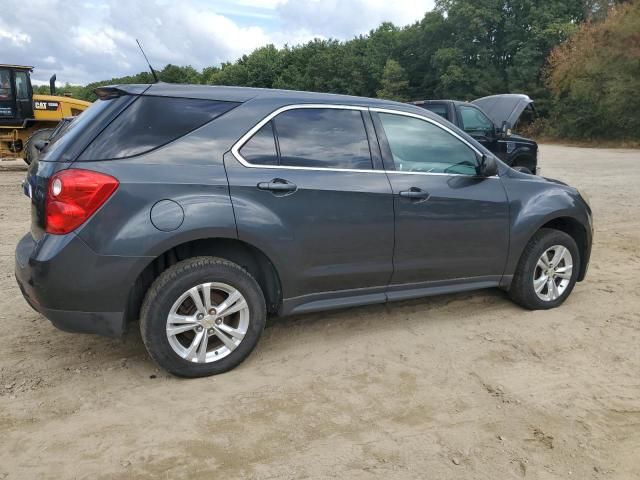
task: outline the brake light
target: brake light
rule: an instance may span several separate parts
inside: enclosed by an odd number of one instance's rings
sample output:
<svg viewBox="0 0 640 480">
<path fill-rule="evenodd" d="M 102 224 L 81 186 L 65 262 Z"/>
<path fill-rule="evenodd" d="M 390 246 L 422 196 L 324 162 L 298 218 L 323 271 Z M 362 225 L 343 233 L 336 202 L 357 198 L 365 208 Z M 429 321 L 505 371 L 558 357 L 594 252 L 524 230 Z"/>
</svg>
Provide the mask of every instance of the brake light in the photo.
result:
<svg viewBox="0 0 640 480">
<path fill-rule="evenodd" d="M 68 169 L 55 174 L 50 178 L 45 205 L 45 231 L 52 234 L 66 234 L 74 230 L 86 221 L 113 193 L 119 185 L 117 178 L 98 172 L 79 169 Z"/>
</svg>

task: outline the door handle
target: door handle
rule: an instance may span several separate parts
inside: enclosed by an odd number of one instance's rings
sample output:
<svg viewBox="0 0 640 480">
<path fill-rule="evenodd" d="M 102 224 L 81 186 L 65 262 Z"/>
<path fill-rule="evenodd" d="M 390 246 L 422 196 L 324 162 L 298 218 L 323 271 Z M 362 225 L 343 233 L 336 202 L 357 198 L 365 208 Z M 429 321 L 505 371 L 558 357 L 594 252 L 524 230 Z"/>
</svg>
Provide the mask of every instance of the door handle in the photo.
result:
<svg viewBox="0 0 640 480">
<path fill-rule="evenodd" d="M 257 184 L 257 189 L 265 191 L 270 191 L 276 193 L 280 193 L 295 192 L 297 189 L 297 185 L 293 183 L 287 181 L 283 179 L 276 178 L 268 182 L 261 182 Z"/>
<path fill-rule="evenodd" d="M 414 200 L 420 200 L 424 201 L 431 197 L 429 193 L 417 187 L 412 187 L 408 190 L 404 191 L 400 191 L 399 194 L 401 197 L 408 198 Z"/>
</svg>

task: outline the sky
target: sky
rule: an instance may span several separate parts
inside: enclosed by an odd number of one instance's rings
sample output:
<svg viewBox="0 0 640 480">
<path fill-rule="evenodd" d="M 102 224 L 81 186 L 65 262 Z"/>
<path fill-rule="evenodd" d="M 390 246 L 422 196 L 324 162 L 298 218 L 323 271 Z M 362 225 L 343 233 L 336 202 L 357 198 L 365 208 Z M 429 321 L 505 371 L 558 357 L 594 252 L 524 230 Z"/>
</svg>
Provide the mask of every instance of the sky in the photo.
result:
<svg viewBox="0 0 640 480">
<path fill-rule="evenodd" d="M 366 33 L 384 21 L 390 21 L 397 25 L 406 25 L 419 20 L 434 6 L 432 0 L 174 0 L 1 0 L 0 17 L 0 62 L 35 66 L 32 78 L 35 84 L 46 83 L 55 72 L 59 83 L 83 84 L 139 72 L 147 69 L 135 41 L 140 40 L 153 66 L 158 69 L 169 63 L 183 66 L 190 65 L 198 69 L 234 60 L 270 42 L 277 46 L 301 44 L 314 38 L 332 38 L 344 40 Z"/>
</svg>

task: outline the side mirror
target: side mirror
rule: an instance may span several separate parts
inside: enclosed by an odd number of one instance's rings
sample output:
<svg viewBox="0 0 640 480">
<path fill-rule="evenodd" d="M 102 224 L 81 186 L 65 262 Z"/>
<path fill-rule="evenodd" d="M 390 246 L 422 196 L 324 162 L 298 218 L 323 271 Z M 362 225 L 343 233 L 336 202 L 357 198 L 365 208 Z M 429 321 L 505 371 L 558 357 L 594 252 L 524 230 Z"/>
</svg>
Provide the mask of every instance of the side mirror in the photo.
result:
<svg viewBox="0 0 640 480">
<path fill-rule="evenodd" d="M 497 162 L 494 156 L 488 156 L 483 154 L 479 160 L 478 175 L 485 177 L 489 177 L 497 175 L 498 171 L 498 167 Z"/>
<path fill-rule="evenodd" d="M 502 124 L 501 129 L 501 133 L 504 138 L 511 136 L 511 124 L 507 121 L 503 121 Z"/>
</svg>

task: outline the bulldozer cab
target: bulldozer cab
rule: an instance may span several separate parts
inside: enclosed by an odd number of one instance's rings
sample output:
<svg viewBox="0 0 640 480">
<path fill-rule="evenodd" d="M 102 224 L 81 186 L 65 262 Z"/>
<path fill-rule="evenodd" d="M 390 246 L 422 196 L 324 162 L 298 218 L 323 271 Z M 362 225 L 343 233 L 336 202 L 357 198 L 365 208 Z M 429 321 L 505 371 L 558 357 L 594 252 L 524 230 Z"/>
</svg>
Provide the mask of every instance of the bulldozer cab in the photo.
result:
<svg viewBox="0 0 640 480">
<path fill-rule="evenodd" d="M 61 96 L 56 95 L 55 81 L 56 77 L 54 73 L 49 82 L 49 94 L 33 93 L 30 75 L 34 67 L 4 64 L 0 64 L 0 160 L 8 160 L 22 157 L 28 164 L 37 154 L 35 147 L 36 142 L 47 138 L 63 118 L 77 116 L 92 104 L 86 101 L 74 98 L 65 94 Z"/>
<path fill-rule="evenodd" d="M 30 73 L 33 68 L 28 66 L 21 66 L 0 64 L 0 125 L 23 125 L 25 121 L 34 118 L 33 92 L 30 77 Z"/>
</svg>

